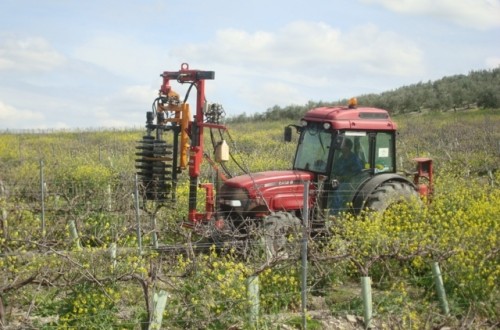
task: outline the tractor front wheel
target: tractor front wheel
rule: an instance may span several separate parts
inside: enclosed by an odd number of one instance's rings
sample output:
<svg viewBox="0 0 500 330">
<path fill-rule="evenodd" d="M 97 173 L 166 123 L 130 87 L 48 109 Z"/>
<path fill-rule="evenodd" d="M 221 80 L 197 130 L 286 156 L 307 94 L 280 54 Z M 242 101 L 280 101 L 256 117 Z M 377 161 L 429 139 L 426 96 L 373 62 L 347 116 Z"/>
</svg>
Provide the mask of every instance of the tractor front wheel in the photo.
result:
<svg viewBox="0 0 500 330">
<path fill-rule="evenodd" d="M 287 257 L 299 253 L 300 249 L 298 245 L 293 243 L 297 242 L 301 234 L 301 220 L 293 214 L 286 212 L 278 212 L 268 215 L 263 221 L 262 235 L 261 239 L 265 252 L 267 258 Z"/>
</svg>

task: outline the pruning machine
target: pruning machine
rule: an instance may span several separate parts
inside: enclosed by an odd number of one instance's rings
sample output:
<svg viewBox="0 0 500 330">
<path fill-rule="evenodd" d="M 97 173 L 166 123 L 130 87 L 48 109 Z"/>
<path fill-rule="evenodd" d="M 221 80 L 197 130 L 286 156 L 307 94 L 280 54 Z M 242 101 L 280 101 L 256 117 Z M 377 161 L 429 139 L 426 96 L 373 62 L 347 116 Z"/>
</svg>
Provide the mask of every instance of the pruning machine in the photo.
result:
<svg viewBox="0 0 500 330">
<path fill-rule="evenodd" d="M 135 161 L 143 198 L 161 203 L 176 200 L 176 190 L 179 174 L 188 168 L 190 181 L 189 194 L 189 208 L 188 219 L 194 224 L 212 219 L 215 208 L 213 183 L 203 183 L 200 187 L 206 190 L 206 209 L 204 213 L 199 213 L 196 208 L 199 176 L 204 153 L 204 128 L 227 130 L 221 123 L 225 115 L 222 105 L 206 102 L 205 93 L 205 81 L 214 79 L 215 75 L 214 71 L 191 70 L 187 63 L 182 63 L 180 71 L 166 71 L 161 74 L 163 81 L 159 91 L 159 96 L 154 100 L 152 110 L 146 113 L 146 134 L 136 147 L 139 151 L 135 154 L 141 157 Z M 175 81 L 181 84 L 190 84 L 183 101 L 172 88 L 170 81 Z M 196 91 L 196 108 L 193 118 L 187 100 L 193 87 Z M 221 144 L 218 148 L 219 161 L 227 161 L 227 152 L 223 147 L 228 144 Z M 173 133 L 173 142 L 169 145 L 164 138 L 167 131 Z"/>
</svg>

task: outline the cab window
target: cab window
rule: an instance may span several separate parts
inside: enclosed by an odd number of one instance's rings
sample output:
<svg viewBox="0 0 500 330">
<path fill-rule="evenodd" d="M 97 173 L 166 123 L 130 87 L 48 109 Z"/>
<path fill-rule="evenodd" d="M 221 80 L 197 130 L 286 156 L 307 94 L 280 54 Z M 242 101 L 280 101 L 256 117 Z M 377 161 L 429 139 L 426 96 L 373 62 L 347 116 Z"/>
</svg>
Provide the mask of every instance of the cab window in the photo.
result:
<svg viewBox="0 0 500 330">
<path fill-rule="evenodd" d="M 394 172 L 395 170 L 394 166 L 395 162 L 393 157 L 394 153 L 393 148 L 394 148 L 393 135 L 392 133 L 378 132 L 376 136 L 375 151 L 375 173 L 388 172 Z"/>
</svg>

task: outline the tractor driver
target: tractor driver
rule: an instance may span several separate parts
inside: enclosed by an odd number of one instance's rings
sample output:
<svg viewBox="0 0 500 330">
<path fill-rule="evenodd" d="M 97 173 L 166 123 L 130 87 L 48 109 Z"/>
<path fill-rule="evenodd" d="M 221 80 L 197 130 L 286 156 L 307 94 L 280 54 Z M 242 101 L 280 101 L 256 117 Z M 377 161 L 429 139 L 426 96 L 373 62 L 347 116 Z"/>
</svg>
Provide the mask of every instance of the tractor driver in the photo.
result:
<svg viewBox="0 0 500 330">
<path fill-rule="evenodd" d="M 342 145 L 341 150 L 341 155 L 334 163 L 332 172 L 334 177 L 337 177 L 340 181 L 344 181 L 353 176 L 361 172 L 363 168 L 363 164 L 359 158 L 356 154 L 352 152 L 353 142 L 349 139 L 345 139 Z"/>
<path fill-rule="evenodd" d="M 341 147 L 341 154 L 334 162 L 332 173 L 332 177 L 338 180 L 338 186 L 333 191 L 330 197 L 329 205 L 331 213 L 336 215 L 346 207 L 347 200 L 353 187 L 352 188 L 350 179 L 361 172 L 363 168 L 362 160 L 352 151 L 353 143 L 351 140 L 346 138 Z"/>
</svg>

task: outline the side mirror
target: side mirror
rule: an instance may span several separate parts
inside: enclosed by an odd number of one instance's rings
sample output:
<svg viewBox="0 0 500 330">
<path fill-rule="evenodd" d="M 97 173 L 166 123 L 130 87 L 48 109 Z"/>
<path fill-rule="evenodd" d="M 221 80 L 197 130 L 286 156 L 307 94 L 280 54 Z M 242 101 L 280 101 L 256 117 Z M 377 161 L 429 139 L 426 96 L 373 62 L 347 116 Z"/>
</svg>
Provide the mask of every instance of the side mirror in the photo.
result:
<svg viewBox="0 0 500 330">
<path fill-rule="evenodd" d="M 287 142 L 291 142 L 292 140 L 292 128 L 290 126 L 286 126 L 288 127 L 285 127 L 284 132 L 284 141 Z"/>
<path fill-rule="evenodd" d="M 335 138 L 333 145 L 334 149 L 339 150 L 341 149 L 344 141 L 344 136 L 342 135 L 337 135 Z"/>
</svg>

